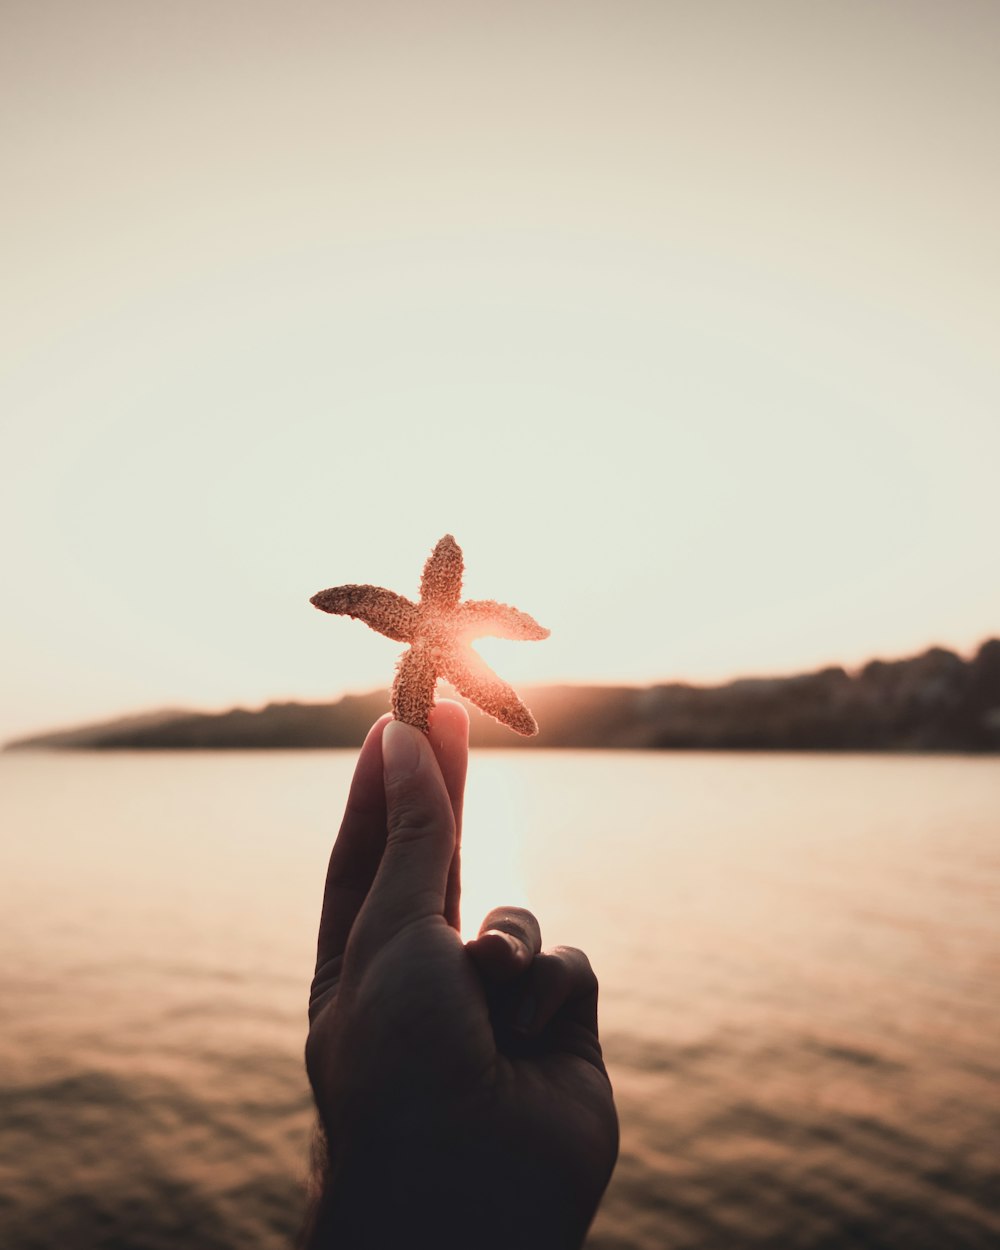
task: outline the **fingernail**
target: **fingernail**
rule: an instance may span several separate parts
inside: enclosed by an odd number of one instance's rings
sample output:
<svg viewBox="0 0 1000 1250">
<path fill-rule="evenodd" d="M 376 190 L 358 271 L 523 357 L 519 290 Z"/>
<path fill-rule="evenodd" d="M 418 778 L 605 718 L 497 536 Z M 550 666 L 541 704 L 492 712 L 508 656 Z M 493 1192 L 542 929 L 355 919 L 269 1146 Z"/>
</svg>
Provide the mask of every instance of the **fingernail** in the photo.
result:
<svg viewBox="0 0 1000 1250">
<path fill-rule="evenodd" d="M 420 743 L 417 735 L 419 731 L 398 721 L 391 721 L 386 725 L 382 739 L 382 747 L 384 778 L 388 781 L 410 777 L 418 768 L 421 756 Z"/>
<path fill-rule="evenodd" d="M 529 1030 L 534 1020 L 536 1012 L 536 1001 L 532 995 L 527 995 L 520 1004 L 515 1015 L 514 1026 L 518 1031 L 525 1032 Z"/>
<path fill-rule="evenodd" d="M 501 938 L 511 951 L 515 959 L 521 959 L 524 947 L 514 936 L 507 932 L 499 929 L 490 929 L 483 934 L 482 937 L 496 936 Z"/>
</svg>

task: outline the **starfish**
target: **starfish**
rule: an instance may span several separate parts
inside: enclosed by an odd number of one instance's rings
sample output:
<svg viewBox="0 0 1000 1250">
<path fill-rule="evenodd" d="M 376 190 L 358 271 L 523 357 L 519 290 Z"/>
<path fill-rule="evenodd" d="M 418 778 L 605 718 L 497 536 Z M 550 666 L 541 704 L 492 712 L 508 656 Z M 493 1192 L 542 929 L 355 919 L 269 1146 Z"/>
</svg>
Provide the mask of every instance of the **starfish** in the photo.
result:
<svg viewBox="0 0 1000 1250">
<path fill-rule="evenodd" d="M 379 586 L 349 584 L 320 591 L 309 601 L 322 611 L 356 618 L 391 639 L 411 644 L 400 660 L 392 688 L 392 716 L 426 732 L 437 679 L 443 677 L 480 709 L 523 736 L 534 736 L 539 729 L 529 709 L 523 704 L 511 686 L 501 680 L 469 646 L 470 640 L 487 635 L 515 640 L 543 640 L 551 632 L 538 624 L 532 617 L 508 605 L 489 600 L 460 600 L 464 564 L 462 550 L 450 533 L 438 542 L 423 569 L 418 603 Z"/>
</svg>

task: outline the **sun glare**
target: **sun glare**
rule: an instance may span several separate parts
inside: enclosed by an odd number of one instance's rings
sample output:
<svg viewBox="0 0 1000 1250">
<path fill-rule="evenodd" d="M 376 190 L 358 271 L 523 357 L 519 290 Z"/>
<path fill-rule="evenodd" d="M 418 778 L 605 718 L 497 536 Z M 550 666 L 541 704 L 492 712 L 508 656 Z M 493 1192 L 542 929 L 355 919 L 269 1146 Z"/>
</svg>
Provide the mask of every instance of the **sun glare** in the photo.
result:
<svg viewBox="0 0 1000 1250">
<path fill-rule="evenodd" d="M 522 792 L 514 784 L 509 757 L 502 752 L 481 751 L 474 753 L 464 809 L 462 859 L 462 935 L 465 941 L 475 937 L 486 914 L 497 906 L 528 906 L 522 860 L 526 821 Z"/>
</svg>

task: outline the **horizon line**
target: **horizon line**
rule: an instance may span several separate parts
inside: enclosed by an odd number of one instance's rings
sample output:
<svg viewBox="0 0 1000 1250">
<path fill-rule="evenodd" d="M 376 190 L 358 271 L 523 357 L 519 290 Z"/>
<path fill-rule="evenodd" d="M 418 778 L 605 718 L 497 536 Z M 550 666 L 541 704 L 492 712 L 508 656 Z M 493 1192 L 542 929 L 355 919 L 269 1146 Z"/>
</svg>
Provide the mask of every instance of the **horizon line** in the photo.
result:
<svg viewBox="0 0 1000 1250">
<path fill-rule="evenodd" d="M 661 678 L 648 681 L 578 680 L 552 680 L 525 682 L 518 687 L 523 690 L 567 688 L 628 689 L 645 690 L 661 686 L 687 686 L 706 689 L 726 687 L 743 681 L 787 680 L 794 677 L 840 669 L 853 679 L 872 663 L 890 663 L 905 662 L 936 651 L 952 654 L 965 662 L 971 662 L 989 642 L 1000 641 L 1000 635 L 990 634 L 966 652 L 934 642 L 906 655 L 886 659 L 880 656 L 873 656 L 857 665 L 849 666 L 841 662 L 828 662 L 793 671 L 757 673 L 740 673 L 713 681 L 701 681 L 679 678 Z M 25 740 L 121 722 L 173 715 L 178 717 L 223 715 L 235 711 L 259 712 L 268 707 L 293 704 L 304 705 L 336 704 L 346 698 L 368 698 L 384 690 L 388 699 L 389 687 L 376 686 L 361 690 L 345 688 L 326 697 L 310 698 L 302 696 L 270 697 L 263 702 L 251 705 L 237 702 L 211 707 L 145 707 L 100 715 L 93 719 L 41 729 L 30 730 L 5 739 L 0 745 L 0 750 Z"/>
</svg>

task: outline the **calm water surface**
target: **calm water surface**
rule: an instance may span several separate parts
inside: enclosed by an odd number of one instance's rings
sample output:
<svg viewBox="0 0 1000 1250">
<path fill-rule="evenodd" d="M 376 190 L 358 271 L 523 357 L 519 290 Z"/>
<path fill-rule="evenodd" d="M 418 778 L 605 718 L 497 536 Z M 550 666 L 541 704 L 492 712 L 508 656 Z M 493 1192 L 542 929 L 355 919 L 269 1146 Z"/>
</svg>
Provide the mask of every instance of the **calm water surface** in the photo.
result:
<svg viewBox="0 0 1000 1250">
<path fill-rule="evenodd" d="M 466 835 L 466 928 L 495 903 L 526 902 L 538 912 L 547 941 L 584 946 L 602 978 L 602 1033 L 623 1123 L 622 1159 L 588 1244 L 589 1250 L 892 1247 L 934 1250 L 1000 1246 L 1000 761 L 987 759 L 506 752 L 473 756 Z M 353 753 L 5 755 L 0 769 L 0 1247 L 72 1250 L 240 1250 L 286 1246 L 300 1216 L 311 1113 L 301 1062 L 304 1012 L 322 877 L 355 755 Z"/>
</svg>

